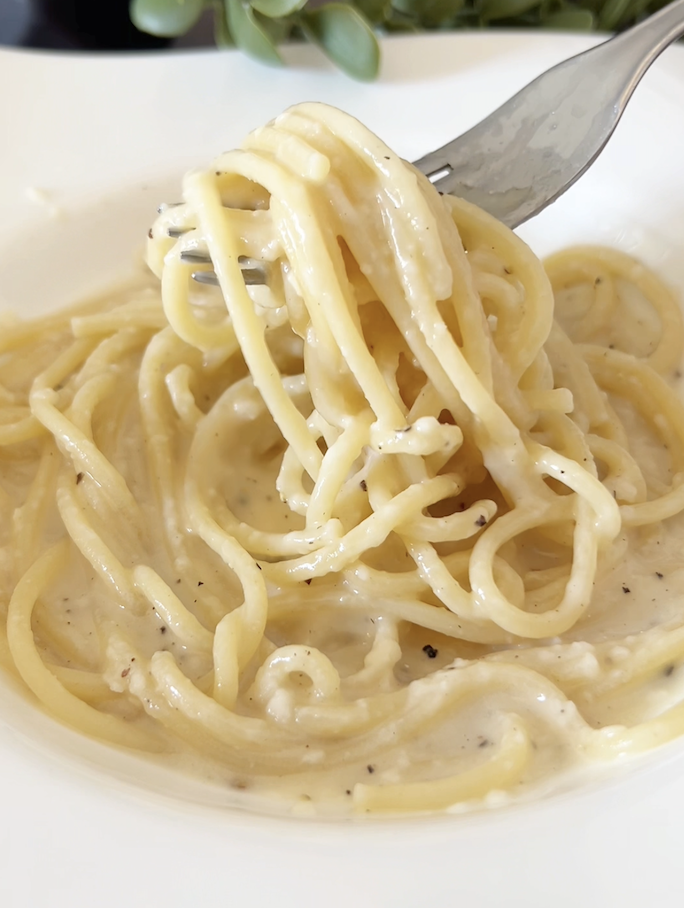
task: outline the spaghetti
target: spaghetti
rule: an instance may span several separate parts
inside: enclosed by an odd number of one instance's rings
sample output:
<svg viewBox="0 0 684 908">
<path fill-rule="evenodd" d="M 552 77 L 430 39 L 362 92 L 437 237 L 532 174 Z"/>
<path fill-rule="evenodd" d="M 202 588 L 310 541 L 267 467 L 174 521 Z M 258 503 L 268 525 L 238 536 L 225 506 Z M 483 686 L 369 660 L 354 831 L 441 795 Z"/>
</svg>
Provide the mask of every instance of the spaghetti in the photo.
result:
<svg viewBox="0 0 684 908">
<path fill-rule="evenodd" d="M 183 204 L 165 208 L 149 233 L 148 261 L 153 274 L 78 309 L 30 323 L 6 319 L 0 338 L 0 456 L 4 659 L 55 717 L 86 734 L 171 761 L 179 754 L 200 754 L 207 775 L 242 788 L 320 803 L 330 811 L 438 810 L 503 791 L 517 793 L 573 767 L 646 749 L 684 733 L 684 694 L 676 670 L 684 655 L 684 615 L 676 593 L 684 588 L 677 515 L 684 509 L 684 411 L 674 388 L 682 350 L 682 316 L 673 292 L 635 260 L 613 251 L 577 247 L 541 263 L 518 237 L 472 204 L 444 196 L 351 117 L 321 104 L 302 104 L 248 137 L 242 149 L 222 154 L 207 171 L 186 176 Z M 196 271 L 214 272 L 217 288 L 192 280 Z M 243 269 L 258 273 L 260 283 L 246 285 Z"/>
</svg>

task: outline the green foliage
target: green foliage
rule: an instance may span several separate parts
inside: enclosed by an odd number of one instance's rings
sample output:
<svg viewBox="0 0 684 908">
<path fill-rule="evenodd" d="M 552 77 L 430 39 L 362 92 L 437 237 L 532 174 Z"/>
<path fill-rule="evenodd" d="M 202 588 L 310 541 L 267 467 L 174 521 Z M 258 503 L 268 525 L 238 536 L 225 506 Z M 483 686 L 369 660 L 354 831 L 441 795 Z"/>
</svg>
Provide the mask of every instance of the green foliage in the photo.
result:
<svg viewBox="0 0 684 908">
<path fill-rule="evenodd" d="M 184 34 L 196 23 L 204 7 L 204 0 L 132 0 L 130 7 L 130 14 L 133 24 L 140 30 L 159 37 L 174 37 Z"/>
<path fill-rule="evenodd" d="M 566 30 L 578 32 L 593 30 L 596 26 L 595 18 L 592 12 L 586 9 L 572 8 L 562 9 L 549 15 L 545 22 L 545 27 L 554 30 Z"/>
<path fill-rule="evenodd" d="M 251 5 L 245 0 L 225 0 L 227 27 L 237 46 L 250 55 L 270 65 L 280 65 L 282 61 L 275 44 L 268 31 L 263 25 Z"/>
<path fill-rule="evenodd" d="M 305 4 L 307 0 L 251 0 L 251 4 L 253 8 L 265 16 L 275 19 L 281 19 L 288 16 L 302 8 Z"/>
<path fill-rule="evenodd" d="M 365 17 L 369 22 L 375 25 L 379 25 L 385 22 L 391 11 L 391 4 L 390 0 L 356 0 L 354 5 Z"/>
<path fill-rule="evenodd" d="M 372 80 L 377 75 L 379 64 L 379 46 L 371 27 L 363 15 L 349 3 L 331 2 L 302 15 L 300 21 L 303 31 L 310 40 L 320 45 L 329 58 L 352 77 L 364 81 Z"/>
<path fill-rule="evenodd" d="M 481 15 L 485 21 L 493 21 L 503 19 L 514 19 L 526 13 L 540 5 L 541 0 L 484 0 L 481 9 Z"/>
<path fill-rule="evenodd" d="M 213 10 L 216 43 L 221 47 L 237 46 L 253 57 L 272 65 L 282 63 L 277 46 L 293 36 L 304 37 L 317 44 L 338 67 L 357 80 L 370 80 L 377 75 L 380 58 L 376 33 L 414 33 L 427 30 L 477 29 L 489 26 L 558 29 L 577 31 L 621 31 L 666 5 L 669 0 L 346 0 L 342 2 L 323 2 L 319 0 L 130 0 L 130 13 L 133 23 L 141 30 L 157 36 L 176 37 L 191 29 L 205 8 Z"/>
<path fill-rule="evenodd" d="M 391 6 L 395 12 L 408 18 L 416 26 L 427 29 L 437 27 L 442 23 L 449 23 L 462 10 L 465 5 L 466 0 L 392 0 Z"/>
<path fill-rule="evenodd" d="M 610 30 L 616 27 L 627 11 L 630 5 L 630 0 L 607 0 L 602 5 L 598 20 L 600 29 Z"/>
</svg>

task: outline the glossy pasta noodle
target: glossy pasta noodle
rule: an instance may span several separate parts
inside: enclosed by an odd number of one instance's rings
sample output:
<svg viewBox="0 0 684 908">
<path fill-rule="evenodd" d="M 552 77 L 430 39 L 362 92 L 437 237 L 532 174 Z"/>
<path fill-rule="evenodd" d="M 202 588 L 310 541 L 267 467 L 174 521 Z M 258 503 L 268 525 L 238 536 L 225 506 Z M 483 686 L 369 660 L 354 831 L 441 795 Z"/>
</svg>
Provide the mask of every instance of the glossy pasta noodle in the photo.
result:
<svg viewBox="0 0 684 908">
<path fill-rule="evenodd" d="M 684 689 L 677 673 L 684 651 L 680 512 L 684 509 L 684 412 L 675 388 L 682 349 L 682 316 L 672 291 L 635 260 L 607 249 L 575 248 L 541 263 L 520 239 L 477 207 L 445 196 L 351 117 L 318 103 L 293 108 L 183 183 L 183 204 L 165 207 L 148 235 L 149 274 L 78 309 L 28 323 L 5 317 L 0 342 L 3 659 L 53 716 L 86 734 L 172 763 L 181 756 L 215 782 L 329 813 L 434 810 L 525 792 L 566 771 L 645 750 L 684 732 Z"/>
</svg>

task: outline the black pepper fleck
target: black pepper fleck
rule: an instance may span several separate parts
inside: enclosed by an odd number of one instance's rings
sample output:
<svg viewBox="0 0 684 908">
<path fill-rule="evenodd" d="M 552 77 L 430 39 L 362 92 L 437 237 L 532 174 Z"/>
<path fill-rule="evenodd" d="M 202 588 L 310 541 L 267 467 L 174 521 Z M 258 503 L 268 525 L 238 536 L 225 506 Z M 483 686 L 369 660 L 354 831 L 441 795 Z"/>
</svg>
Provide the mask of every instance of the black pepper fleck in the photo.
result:
<svg viewBox="0 0 684 908">
<path fill-rule="evenodd" d="M 481 527 L 482 527 L 487 523 L 487 519 L 485 515 L 480 515 L 476 521 L 475 520 L 475 525 Z"/>
<path fill-rule="evenodd" d="M 374 766 L 373 766 L 370 764 L 368 764 L 367 767 L 366 767 L 369 774 L 373 774 L 375 770 Z"/>
<path fill-rule="evenodd" d="M 76 484 L 78 485 L 83 480 L 84 476 L 84 472 L 78 472 L 76 476 Z"/>
<path fill-rule="evenodd" d="M 365 492 L 366 490 L 367 492 L 367 484 L 366 480 L 362 479 L 359 484 L 361 489 Z"/>
<path fill-rule="evenodd" d="M 427 644 L 422 648 L 424 653 L 429 657 L 427 658 L 434 659 L 438 654 L 438 650 L 431 645 Z"/>
<path fill-rule="evenodd" d="M 305 583 L 308 585 L 310 585 L 312 581 L 312 578 L 307 578 L 306 580 L 305 578 Z"/>
<path fill-rule="evenodd" d="M 656 570 L 655 574 L 658 579 L 663 579 L 664 574 Z"/>
<path fill-rule="evenodd" d="M 623 583 L 622 588 L 623 593 L 627 594 L 631 592 L 630 588 L 624 584 Z"/>
</svg>

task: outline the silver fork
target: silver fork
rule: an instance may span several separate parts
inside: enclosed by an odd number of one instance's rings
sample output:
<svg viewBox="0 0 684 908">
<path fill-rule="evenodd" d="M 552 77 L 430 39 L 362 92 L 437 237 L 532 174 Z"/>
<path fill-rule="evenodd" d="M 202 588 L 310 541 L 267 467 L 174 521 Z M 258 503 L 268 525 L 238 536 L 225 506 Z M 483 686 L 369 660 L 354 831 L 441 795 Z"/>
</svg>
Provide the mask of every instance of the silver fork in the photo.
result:
<svg viewBox="0 0 684 908">
<path fill-rule="evenodd" d="M 592 164 L 606 145 L 637 85 L 650 66 L 671 43 L 684 34 L 684 0 L 677 0 L 633 28 L 561 63 L 542 74 L 477 125 L 459 137 L 415 162 L 415 166 L 428 176 L 441 192 L 455 195 L 477 204 L 512 228 L 533 217 L 563 194 Z"/>
<path fill-rule="evenodd" d="M 572 186 L 597 158 L 611 136 L 641 78 L 663 50 L 684 33 L 684 0 L 677 0 L 633 28 L 563 62 L 543 73 L 472 129 L 413 163 L 440 192 L 457 196 L 473 202 L 513 228 L 539 213 Z M 242 271 L 247 283 L 264 283 L 265 275 L 250 261 Z M 218 283 L 213 270 L 196 271 L 192 278 L 203 283 Z M 180 256 L 189 262 L 211 265 L 210 256 L 195 252 Z"/>
</svg>

